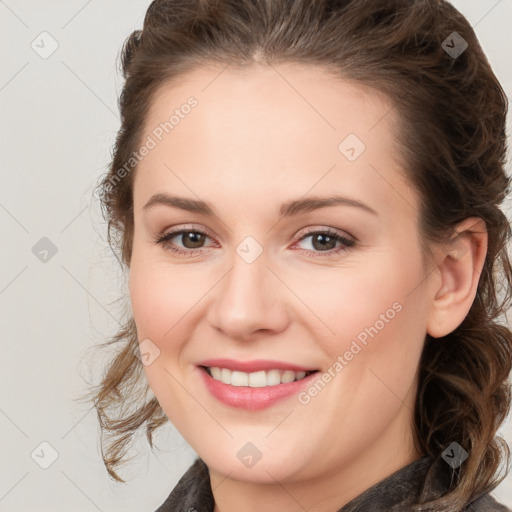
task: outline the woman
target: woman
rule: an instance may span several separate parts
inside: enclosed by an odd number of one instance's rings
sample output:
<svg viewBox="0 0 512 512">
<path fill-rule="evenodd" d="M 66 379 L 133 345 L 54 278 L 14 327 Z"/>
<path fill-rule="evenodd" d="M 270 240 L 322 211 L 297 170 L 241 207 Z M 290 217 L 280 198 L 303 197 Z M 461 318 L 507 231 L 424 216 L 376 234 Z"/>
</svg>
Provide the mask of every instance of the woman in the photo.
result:
<svg viewBox="0 0 512 512">
<path fill-rule="evenodd" d="M 93 397 L 103 430 L 109 435 L 103 461 L 114 479 L 132 434 L 144 425 L 151 447 L 153 430 L 170 420 L 199 456 L 158 510 L 224 511 L 509 510 L 489 494 L 502 479 L 497 473 L 509 447 L 495 434 L 509 411 L 512 333 L 500 320 L 509 307 L 512 271 L 506 248 L 511 229 L 501 207 L 510 183 L 504 169 L 506 98 L 466 19 L 447 2 L 430 0 L 195 0 L 155 0 L 148 9 L 142 31 L 136 30 L 124 43 L 122 61 L 125 82 L 120 101 L 122 120 L 110 169 L 100 185 L 102 203 L 128 275 L 132 314 L 124 329 L 109 341 L 118 351 Z M 499 301 L 498 282 L 505 289 Z"/>
</svg>

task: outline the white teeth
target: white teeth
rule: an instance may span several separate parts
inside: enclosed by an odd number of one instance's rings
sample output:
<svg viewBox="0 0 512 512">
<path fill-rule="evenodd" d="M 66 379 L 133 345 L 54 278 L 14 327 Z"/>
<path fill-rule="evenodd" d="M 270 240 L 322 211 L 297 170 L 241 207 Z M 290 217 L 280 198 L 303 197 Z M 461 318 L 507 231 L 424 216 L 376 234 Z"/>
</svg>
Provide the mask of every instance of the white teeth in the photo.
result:
<svg viewBox="0 0 512 512">
<path fill-rule="evenodd" d="M 267 379 L 264 371 L 257 371 L 259 372 L 255 372 L 248 374 L 248 385 L 251 387 L 265 387 L 267 384 Z"/>
<path fill-rule="evenodd" d="M 285 371 L 281 377 L 281 382 L 284 383 L 293 382 L 295 379 L 295 372 L 291 371 Z"/>
<path fill-rule="evenodd" d="M 278 370 L 260 371 L 249 373 L 238 371 L 233 371 L 229 369 L 216 367 L 208 368 L 210 374 L 214 379 L 237 387 L 241 386 L 258 387 L 274 386 L 283 383 L 287 383 L 302 379 L 306 376 L 306 371 L 296 372 L 289 370 Z"/>
<path fill-rule="evenodd" d="M 231 385 L 236 386 L 248 386 L 249 382 L 249 374 L 248 374 L 244 372 L 236 371 L 232 371 L 231 378 Z"/>
<path fill-rule="evenodd" d="M 210 372 L 213 378 L 217 380 L 221 380 L 221 376 L 222 372 L 220 368 L 216 367 L 211 367 L 210 370 Z"/>
<path fill-rule="evenodd" d="M 220 379 L 223 383 L 227 384 L 231 384 L 231 377 L 232 371 L 228 369 L 222 368 L 221 371 L 221 375 Z"/>
</svg>

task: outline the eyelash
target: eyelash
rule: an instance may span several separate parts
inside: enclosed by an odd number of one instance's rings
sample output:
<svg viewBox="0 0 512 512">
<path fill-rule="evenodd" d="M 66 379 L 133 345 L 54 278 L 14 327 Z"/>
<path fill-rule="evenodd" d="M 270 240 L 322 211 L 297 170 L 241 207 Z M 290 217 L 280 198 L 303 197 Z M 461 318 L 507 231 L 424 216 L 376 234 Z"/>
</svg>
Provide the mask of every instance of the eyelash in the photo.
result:
<svg viewBox="0 0 512 512">
<path fill-rule="evenodd" d="M 322 258 L 329 257 L 354 248 L 356 244 L 355 240 L 344 237 L 332 230 L 328 228 L 324 230 L 313 230 L 302 235 L 294 244 L 300 242 L 309 236 L 319 234 L 326 235 L 343 244 L 341 247 L 327 251 L 312 251 L 307 249 L 303 249 L 309 256 Z M 195 253 L 204 248 L 192 249 L 182 249 L 177 247 L 173 247 L 170 243 L 170 239 L 174 238 L 175 236 L 190 233 L 202 234 L 210 238 L 207 233 L 196 229 L 181 229 L 169 232 L 155 239 L 155 244 L 161 244 L 173 253 L 182 255 L 188 257 L 195 257 L 190 254 Z"/>
</svg>

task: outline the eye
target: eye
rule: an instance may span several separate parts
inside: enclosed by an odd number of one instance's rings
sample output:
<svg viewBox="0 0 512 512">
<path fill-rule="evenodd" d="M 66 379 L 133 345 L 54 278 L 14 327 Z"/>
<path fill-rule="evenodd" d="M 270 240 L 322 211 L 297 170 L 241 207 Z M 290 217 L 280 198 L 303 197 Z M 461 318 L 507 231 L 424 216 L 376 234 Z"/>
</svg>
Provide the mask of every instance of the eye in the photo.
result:
<svg viewBox="0 0 512 512">
<path fill-rule="evenodd" d="M 327 257 L 338 254 L 344 251 L 348 251 L 356 245 L 356 241 L 350 238 L 345 237 L 333 230 L 329 229 L 310 231 L 299 238 L 297 243 L 302 242 L 311 236 L 311 245 L 313 249 L 302 249 L 309 255 L 316 257 Z M 154 243 L 161 244 L 167 249 L 174 253 L 190 257 L 199 255 L 203 252 L 197 249 L 204 249 L 203 245 L 206 239 L 210 238 L 207 233 L 197 229 L 190 229 L 182 228 L 180 229 L 168 232 L 161 236 L 157 237 Z M 176 239 L 182 243 L 183 247 L 178 246 L 171 240 Z M 337 243 L 341 245 L 336 248 Z"/>
<path fill-rule="evenodd" d="M 355 240 L 345 237 L 330 229 L 326 229 L 322 230 L 311 231 L 303 235 L 298 241 L 301 242 L 311 237 L 311 245 L 314 250 L 305 249 L 306 252 L 314 257 L 328 257 L 349 250 L 354 247 L 356 243 Z M 336 247 L 337 242 L 341 244 L 337 249 Z"/>
<path fill-rule="evenodd" d="M 155 241 L 155 243 L 163 245 L 167 249 L 175 253 L 187 256 L 193 256 L 199 252 L 194 249 L 200 249 L 206 238 L 210 238 L 207 234 L 199 230 L 193 229 L 186 229 L 182 228 L 182 229 L 171 231 L 159 237 Z M 175 238 L 183 244 L 184 248 L 177 247 L 172 241 Z"/>
</svg>

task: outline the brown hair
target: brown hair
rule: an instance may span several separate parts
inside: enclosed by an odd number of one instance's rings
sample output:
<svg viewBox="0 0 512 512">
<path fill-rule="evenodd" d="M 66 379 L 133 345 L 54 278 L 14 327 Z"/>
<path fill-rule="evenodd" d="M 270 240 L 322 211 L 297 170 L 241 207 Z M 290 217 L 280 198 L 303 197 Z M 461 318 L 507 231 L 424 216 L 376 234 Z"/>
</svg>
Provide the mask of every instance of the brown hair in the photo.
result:
<svg viewBox="0 0 512 512">
<path fill-rule="evenodd" d="M 507 194 L 510 181 L 505 172 L 507 99 L 467 20 L 446 0 L 154 0 L 148 8 L 142 30 L 136 30 L 126 39 L 122 51 L 122 70 L 125 81 L 119 103 L 122 121 L 109 170 L 99 185 L 102 209 L 108 224 L 108 243 L 121 253 L 122 265 L 129 266 L 134 228 L 132 186 L 136 167 L 132 156 L 140 144 L 148 108 L 157 89 L 179 80 L 186 73 L 210 62 L 241 67 L 259 63 L 295 62 L 306 65 L 320 65 L 339 77 L 370 86 L 391 98 L 401 123 L 396 135 L 410 181 L 421 197 L 420 228 L 425 254 L 429 256 L 429 243 L 449 240 L 457 223 L 473 215 L 485 220 L 488 233 L 488 249 L 474 302 L 461 325 L 443 338 L 433 339 L 427 334 L 420 364 L 420 375 L 414 414 L 414 439 L 419 452 L 436 458 L 454 440 L 470 454 L 459 468 L 447 494 L 423 505 L 442 510 L 460 510 L 475 496 L 492 490 L 505 478 L 496 476 L 505 454 L 508 473 L 509 447 L 496 433 L 508 413 L 511 399 L 508 378 L 512 363 L 512 333 L 500 320 L 510 306 L 512 286 L 512 268 L 506 248 L 512 230 L 500 206 Z M 122 463 L 133 434 L 143 425 L 152 448 L 152 432 L 168 420 L 155 397 L 146 400 L 147 388 L 139 359 L 134 355 L 138 342 L 134 319 L 128 319 L 122 330 L 101 346 L 113 345 L 118 353 L 108 366 L 101 382 L 91 393 L 102 430 L 102 455 L 110 476 L 123 482 L 114 469 Z M 450 55 L 444 43 L 456 31 L 469 45 L 459 56 Z M 132 172 L 126 172 L 126 162 L 131 162 Z"/>
</svg>

